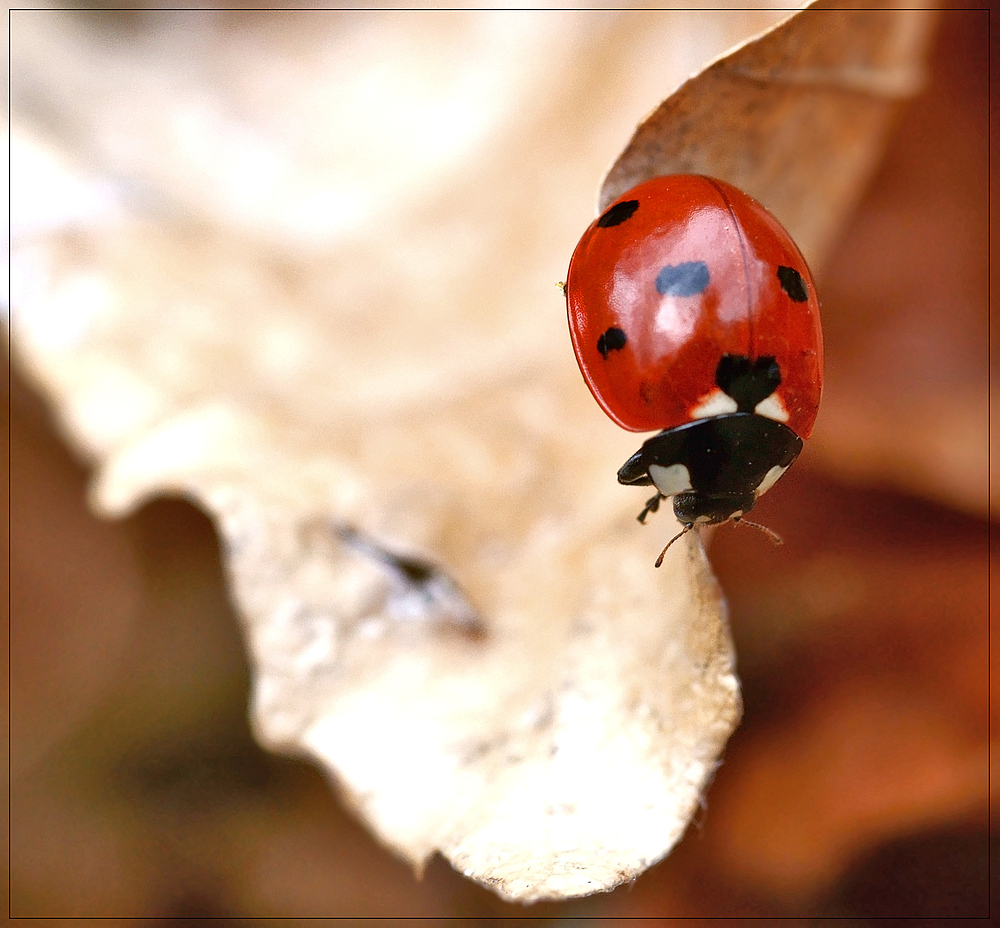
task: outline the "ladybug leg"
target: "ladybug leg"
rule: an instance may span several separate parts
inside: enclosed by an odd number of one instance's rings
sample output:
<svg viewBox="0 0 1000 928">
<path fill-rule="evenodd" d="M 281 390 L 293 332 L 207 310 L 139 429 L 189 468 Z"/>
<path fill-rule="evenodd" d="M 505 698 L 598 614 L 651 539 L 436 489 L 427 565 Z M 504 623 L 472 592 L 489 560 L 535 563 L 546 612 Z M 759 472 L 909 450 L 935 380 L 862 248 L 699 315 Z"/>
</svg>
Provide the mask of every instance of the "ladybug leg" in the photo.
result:
<svg viewBox="0 0 1000 928">
<path fill-rule="evenodd" d="M 650 513 L 654 513 L 658 511 L 660 500 L 664 498 L 662 494 L 658 493 L 647 501 L 644 508 L 637 518 L 638 522 L 645 524 L 646 516 Z"/>
</svg>

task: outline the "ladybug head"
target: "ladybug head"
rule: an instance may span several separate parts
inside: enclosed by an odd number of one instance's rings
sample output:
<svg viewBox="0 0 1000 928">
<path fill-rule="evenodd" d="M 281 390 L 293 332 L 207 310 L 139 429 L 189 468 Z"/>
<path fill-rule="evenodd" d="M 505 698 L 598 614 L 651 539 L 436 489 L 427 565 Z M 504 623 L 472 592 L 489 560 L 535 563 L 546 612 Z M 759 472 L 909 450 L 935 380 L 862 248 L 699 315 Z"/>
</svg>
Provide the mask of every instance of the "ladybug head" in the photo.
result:
<svg viewBox="0 0 1000 928">
<path fill-rule="evenodd" d="M 721 494 L 700 493 L 692 490 L 679 493 L 674 496 L 674 513 L 684 527 L 679 533 L 670 540 L 656 560 L 655 566 L 660 567 L 670 546 L 681 537 L 695 528 L 696 524 L 709 525 L 723 523 L 728 521 L 749 526 L 761 531 L 774 544 L 779 545 L 783 544 L 782 539 L 775 532 L 764 526 L 743 518 L 744 513 L 752 507 L 756 499 L 756 493 L 742 494 L 737 493 Z"/>
<path fill-rule="evenodd" d="M 676 518 L 684 525 L 722 523 L 741 516 L 752 508 L 756 500 L 756 495 L 752 490 L 747 492 L 709 493 L 687 490 L 673 496 L 673 507 Z"/>
</svg>

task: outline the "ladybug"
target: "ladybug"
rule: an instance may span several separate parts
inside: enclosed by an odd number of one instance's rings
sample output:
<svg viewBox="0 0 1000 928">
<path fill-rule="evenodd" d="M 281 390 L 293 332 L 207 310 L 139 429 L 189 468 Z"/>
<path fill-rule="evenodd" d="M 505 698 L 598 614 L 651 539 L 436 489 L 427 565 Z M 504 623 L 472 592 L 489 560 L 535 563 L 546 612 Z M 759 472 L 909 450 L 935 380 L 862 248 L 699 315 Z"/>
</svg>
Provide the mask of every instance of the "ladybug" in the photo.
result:
<svg viewBox="0 0 1000 928">
<path fill-rule="evenodd" d="M 621 427 L 636 432 L 658 430 L 617 472 L 620 484 L 656 487 L 638 518 L 641 523 L 669 496 L 682 530 L 671 542 L 697 526 L 740 520 L 796 459 L 813 428 L 822 391 L 822 337 L 815 286 L 802 255 L 783 226 L 755 200 L 729 184 L 707 176 L 677 175 L 653 178 L 622 195 L 586 230 L 573 254 L 564 288 L 572 343 L 583 377 L 600 406 Z"/>
</svg>

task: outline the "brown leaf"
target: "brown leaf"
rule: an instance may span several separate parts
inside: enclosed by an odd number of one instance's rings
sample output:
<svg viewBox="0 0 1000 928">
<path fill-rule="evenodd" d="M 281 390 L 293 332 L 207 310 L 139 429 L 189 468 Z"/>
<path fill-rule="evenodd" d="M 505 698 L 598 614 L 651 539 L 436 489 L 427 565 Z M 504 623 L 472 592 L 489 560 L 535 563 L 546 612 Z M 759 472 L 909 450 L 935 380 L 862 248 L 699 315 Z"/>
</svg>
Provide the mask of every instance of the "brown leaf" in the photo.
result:
<svg viewBox="0 0 1000 928">
<path fill-rule="evenodd" d="M 934 18 L 928 9 L 866 10 L 851 2 L 817 2 L 755 39 L 715 61 L 662 103 L 641 125 L 604 180 L 599 201 L 601 210 L 630 188 L 654 176 L 678 173 L 700 173 L 726 180 L 755 197 L 783 222 L 815 270 L 858 198 L 881 153 L 885 133 L 897 103 L 915 93 L 924 81 L 922 64 Z"/>
<path fill-rule="evenodd" d="M 996 468 L 1000 457 L 989 449 L 999 431 L 989 424 L 998 407 L 991 292 L 990 257 L 990 195 L 989 38 L 986 12 L 943 11 L 931 78 L 925 90 L 907 106 L 894 127 L 883 160 L 860 205 L 831 255 L 820 284 L 823 297 L 827 365 L 826 396 L 811 451 L 831 470 L 858 484 L 893 487 L 985 517 L 1000 499 Z"/>
<path fill-rule="evenodd" d="M 568 209 L 620 138 L 621 100 L 636 92 L 613 64 L 596 89 L 588 80 L 605 47 L 606 19 L 568 14 L 502 18 L 488 13 L 408 20 L 370 13 L 354 32 L 341 19 L 304 15 L 283 20 L 212 20 L 205 41 L 151 19 L 124 44 L 87 20 L 17 20 L 14 151 L 19 217 L 13 338 L 26 365 L 54 401 L 67 430 L 96 464 L 94 499 L 104 514 L 122 515 L 152 495 L 176 491 L 196 501 L 216 520 L 255 672 L 252 714 L 262 742 L 321 760 L 378 838 L 418 866 L 438 849 L 460 870 L 512 899 L 565 898 L 610 888 L 637 875 L 673 847 L 691 818 L 741 708 L 722 602 L 697 539 L 687 536 L 658 573 L 650 565 L 667 532 L 636 527 L 637 499 L 614 484 L 613 473 L 635 445 L 596 410 L 573 365 L 556 281 L 587 218 Z M 799 149 L 844 136 L 838 158 L 820 151 L 810 170 L 837 162 L 842 170 L 792 225 L 808 249 L 819 249 L 874 154 L 887 109 L 883 89 L 909 88 L 924 19 L 879 13 L 880 29 L 853 28 L 859 14 L 827 11 L 824 18 L 850 17 L 833 60 L 787 57 L 747 46 L 675 99 L 720 173 L 748 188 L 781 216 L 804 178 Z M 677 16 L 611 20 L 634 48 L 662 47 Z M 749 165 L 764 149 L 775 196 L 723 169 L 745 149 Z M 897 27 L 917 35 L 899 56 L 875 54 Z M 821 13 L 813 10 L 782 27 L 794 37 Z M 639 164 L 670 168 L 651 142 Z M 853 36 L 861 40 L 859 68 L 844 50 Z M 657 89 L 674 79 L 665 63 Z"/>
</svg>

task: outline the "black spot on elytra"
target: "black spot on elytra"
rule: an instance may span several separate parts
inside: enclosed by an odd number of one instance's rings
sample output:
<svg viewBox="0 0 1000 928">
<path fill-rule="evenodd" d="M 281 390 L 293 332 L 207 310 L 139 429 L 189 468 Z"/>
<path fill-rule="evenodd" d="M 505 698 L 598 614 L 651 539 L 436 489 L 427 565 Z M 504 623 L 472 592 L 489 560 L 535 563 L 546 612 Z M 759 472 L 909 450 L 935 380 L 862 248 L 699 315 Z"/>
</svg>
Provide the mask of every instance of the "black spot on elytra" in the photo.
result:
<svg viewBox="0 0 1000 928">
<path fill-rule="evenodd" d="M 808 300 L 808 292 L 803 278 L 800 273 L 793 268 L 785 266 L 779 266 L 777 270 L 777 276 L 784 292 L 795 302 L 804 302 Z"/>
<path fill-rule="evenodd" d="M 624 331 L 615 327 L 609 327 L 607 331 L 600 336 L 597 343 L 597 349 L 606 361 L 610 352 L 616 350 L 621 350 L 626 345 L 627 339 Z"/>
<path fill-rule="evenodd" d="M 597 221 L 597 226 L 601 228 L 608 228 L 622 223 L 628 219 L 635 213 L 638 208 L 639 204 L 638 200 L 626 200 L 618 203 L 608 209 Z"/>
<path fill-rule="evenodd" d="M 715 380 L 717 385 L 737 403 L 740 412 L 752 412 L 758 403 L 770 396 L 781 383 L 781 373 L 775 358 L 768 356 L 752 361 L 744 356 L 727 354 L 722 357 L 717 367 Z"/>
<path fill-rule="evenodd" d="M 664 266 L 657 275 L 656 282 L 656 288 L 661 295 L 685 296 L 693 296 L 701 293 L 707 288 L 710 278 L 709 271 L 706 264 L 700 261 L 695 261 L 672 265 Z"/>
</svg>

